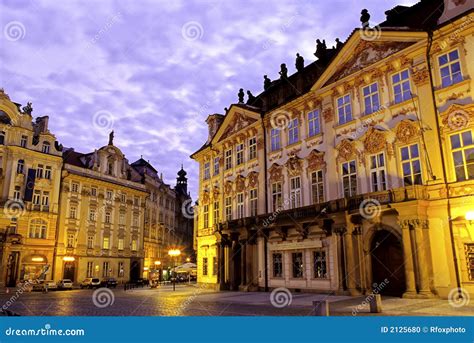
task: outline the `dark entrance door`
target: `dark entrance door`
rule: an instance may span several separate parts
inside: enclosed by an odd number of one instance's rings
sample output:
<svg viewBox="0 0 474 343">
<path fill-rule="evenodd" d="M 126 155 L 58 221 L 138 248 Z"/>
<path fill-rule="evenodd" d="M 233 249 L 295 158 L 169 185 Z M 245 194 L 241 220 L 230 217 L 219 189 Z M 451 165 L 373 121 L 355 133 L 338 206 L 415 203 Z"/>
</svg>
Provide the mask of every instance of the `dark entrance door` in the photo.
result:
<svg viewBox="0 0 474 343">
<path fill-rule="evenodd" d="M 130 272 L 130 280 L 132 281 L 137 280 L 142 277 L 141 276 L 140 274 L 141 269 L 140 262 L 139 260 L 133 260 L 131 261 Z"/>
<path fill-rule="evenodd" d="M 378 290 L 380 294 L 395 296 L 401 296 L 405 291 L 406 287 L 404 265 L 403 252 L 401 243 L 396 236 L 386 230 L 381 230 L 376 233 L 373 238 L 371 248 L 371 255 L 373 283 L 379 285 L 372 287 Z"/>
<path fill-rule="evenodd" d="M 18 276 L 18 266 L 20 254 L 19 252 L 12 252 L 9 256 L 8 258 L 6 272 L 6 286 L 9 287 L 15 287 Z"/>
<path fill-rule="evenodd" d="M 75 263 L 73 262 L 65 262 L 64 265 L 63 279 L 69 279 L 74 282 L 75 280 Z"/>
</svg>

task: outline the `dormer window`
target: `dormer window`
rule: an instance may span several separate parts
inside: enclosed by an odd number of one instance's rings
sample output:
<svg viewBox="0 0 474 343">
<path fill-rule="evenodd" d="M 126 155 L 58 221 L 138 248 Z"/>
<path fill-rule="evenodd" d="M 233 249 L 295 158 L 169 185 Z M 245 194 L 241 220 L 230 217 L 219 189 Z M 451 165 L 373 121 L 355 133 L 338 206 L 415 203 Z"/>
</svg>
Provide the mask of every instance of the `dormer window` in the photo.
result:
<svg viewBox="0 0 474 343">
<path fill-rule="evenodd" d="M 22 159 L 18 160 L 17 167 L 17 174 L 23 174 L 24 172 L 24 161 L 25 160 Z"/>
<path fill-rule="evenodd" d="M 26 135 L 22 135 L 21 139 L 20 144 L 21 147 L 25 148 L 27 147 L 27 143 L 28 137 Z"/>
<path fill-rule="evenodd" d="M 50 143 L 45 141 L 44 143 L 43 141 L 42 148 L 42 152 L 48 154 L 50 153 Z"/>
</svg>

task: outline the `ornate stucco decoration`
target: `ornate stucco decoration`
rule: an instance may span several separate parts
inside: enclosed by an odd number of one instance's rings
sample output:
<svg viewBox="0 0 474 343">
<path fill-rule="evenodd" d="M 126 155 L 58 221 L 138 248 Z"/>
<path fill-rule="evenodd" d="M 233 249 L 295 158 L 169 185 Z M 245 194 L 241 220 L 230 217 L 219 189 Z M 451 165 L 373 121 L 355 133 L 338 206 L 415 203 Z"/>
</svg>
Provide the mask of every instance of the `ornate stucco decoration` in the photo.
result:
<svg viewBox="0 0 474 343">
<path fill-rule="evenodd" d="M 218 186 L 214 186 L 213 191 L 213 195 L 214 199 L 218 199 L 220 192 L 220 191 Z"/>
<path fill-rule="evenodd" d="M 272 165 L 269 170 L 270 176 L 270 181 L 273 182 L 282 181 L 283 177 L 282 171 L 283 167 L 282 166 L 275 163 Z"/>
<path fill-rule="evenodd" d="M 243 176 L 239 175 L 239 177 L 238 175 L 235 182 L 236 186 L 236 191 L 240 193 L 241 192 L 245 189 L 245 178 Z"/>
<path fill-rule="evenodd" d="M 449 107 L 445 112 L 441 113 L 441 119 L 443 126 L 443 130 L 446 126 L 450 131 L 455 131 L 465 129 L 474 118 L 474 108 L 470 108 L 461 106 L 456 104 Z"/>
<path fill-rule="evenodd" d="M 301 174 L 302 168 L 302 159 L 301 159 L 296 156 L 292 156 L 294 157 L 290 157 L 286 163 L 287 171 L 288 169 L 288 174 L 291 176 L 296 176 Z"/>
<path fill-rule="evenodd" d="M 308 156 L 307 158 L 308 166 L 308 170 L 312 171 L 317 170 L 323 169 L 326 167 L 326 163 L 324 160 L 324 152 L 320 152 L 317 150 L 312 150 Z"/>
<path fill-rule="evenodd" d="M 202 204 L 206 205 L 207 204 L 209 203 L 210 197 L 209 191 L 205 190 L 203 193 L 202 200 Z"/>
<path fill-rule="evenodd" d="M 334 115 L 332 107 L 326 107 L 322 112 L 322 116 L 324 120 L 325 123 L 328 123 L 334 120 Z"/>
<path fill-rule="evenodd" d="M 416 86 L 420 86 L 429 82 L 429 72 L 426 66 L 425 67 L 419 68 L 415 70 L 412 71 L 412 79 Z"/>
<path fill-rule="evenodd" d="M 256 172 L 250 172 L 248 176 L 248 184 L 250 188 L 255 188 L 258 184 L 258 173 Z"/>
<path fill-rule="evenodd" d="M 232 193 L 232 186 L 233 186 L 232 182 L 228 181 L 225 184 L 224 189 L 224 193 L 227 195 L 231 195 Z"/>
<path fill-rule="evenodd" d="M 353 143 L 347 139 L 344 139 L 338 146 L 336 149 L 337 151 L 337 159 L 340 161 L 346 161 L 348 160 L 355 155 L 355 149 Z"/>
<path fill-rule="evenodd" d="M 397 128 L 396 131 L 396 136 L 397 140 L 403 143 L 407 143 L 414 138 L 418 136 L 418 129 L 415 124 L 411 121 L 407 120 L 404 120 L 399 123 Z"/>
<path fill-rule="evenodd" d="M 384 150 L 387 144 L 386 139 L 384 133 L 380 131 L 373 128 L 370 128 L 368 132 L 366 134 L 365 138 L 363 142 L 364 146 L 364 148 L 368 153 L 372 154 Z"/>
</svg>

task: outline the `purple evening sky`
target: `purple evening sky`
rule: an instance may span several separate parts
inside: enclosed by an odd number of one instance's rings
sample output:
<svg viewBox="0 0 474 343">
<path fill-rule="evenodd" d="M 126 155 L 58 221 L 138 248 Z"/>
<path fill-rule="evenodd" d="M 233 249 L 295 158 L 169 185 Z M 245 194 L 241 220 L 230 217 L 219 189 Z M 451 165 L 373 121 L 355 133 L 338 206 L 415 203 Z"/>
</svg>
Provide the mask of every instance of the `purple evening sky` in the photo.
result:
<svg viewBox="0 0 474 343">
<path fill-rule="evenodd" d="M 174 185 L 177 171 L 183 163 L 190 179 L 190 192 L 196 198 L 198 165 L 188 157 L 207 140 L 206 116 L 211 113 L 223 113 L 223 108 L 236 101 L 238 88 L 250 89 L 256 96 L 262 89 L 264 73 L 272 79 L 277 79 L 280 63 L 286 63 L 290 73 L 294 72 L 294 60 L 296 51 L 304 56 L 306 64 L 314 61 L 315 38 L 324 38 L 330 47 L 338 36 L 343 42 L 355 27 L 359 26 L 360 9 L 367 8 L 372 15 L 371 24 L 385 20 L 384 11 L 398 4 L 414 4 L 414 0 L 317 1 L 313 0 L 242 1 L 191 1 L 187 0 L 157 1 L 74 1 L 0 0 L 0 22 L 2 30 L 0 37 L 0 84 L 16 103 L 33 102 L 34 116 L 50 115 L 50 129 L 64 146 L 72 147 L 81 152 L 88 152 L 107 144 L 109 130 L 115 130 L 115 143 L 132 163 L 142 155 L 162 173 L 166 181 Z"/>
</svg>

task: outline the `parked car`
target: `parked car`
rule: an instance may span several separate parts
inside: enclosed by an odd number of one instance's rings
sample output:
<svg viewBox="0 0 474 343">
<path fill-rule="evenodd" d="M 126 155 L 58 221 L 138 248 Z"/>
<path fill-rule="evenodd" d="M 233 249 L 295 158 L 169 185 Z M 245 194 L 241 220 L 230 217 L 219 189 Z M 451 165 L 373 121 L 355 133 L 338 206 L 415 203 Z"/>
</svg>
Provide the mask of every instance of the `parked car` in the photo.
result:
<svg viewBox="0 0 474 343">
<path fill-rule="evenodd" d="M 86 278 L 81 282 L 80 286 L 81 290 L 83 288 L 96 288 L 101 286 L 101 283 L 99 278 Z"/>
<path fill-rule="evenodd" d="M 138 278 L 138 279 L 130 281 L 130 283 L 138 285 L 146 285 L 148 282 L 149 281 L 143 278 Z"/>
<path fill-rule="evenodd" d="M 57 283 L 59 289 L 72 289 L 73 285 L 72 280 L 68 279 L 63 279 L 59 281 L 58 284 Z"/>
<path fill-rule="evenodd" d="M 101 282 L 101 286 L 104 287 L 112 288 L 116 288 L 117 284 L 117 280 L 114 278 L 104 278 Z"/>
<path fill-rule="evenodd" d="M 45 288 L 47 287 L 48 290 L 55 290 L 59 287 L 58 286 L 54 281 L 50 280 L 44 282 Z"/>
</svg>

